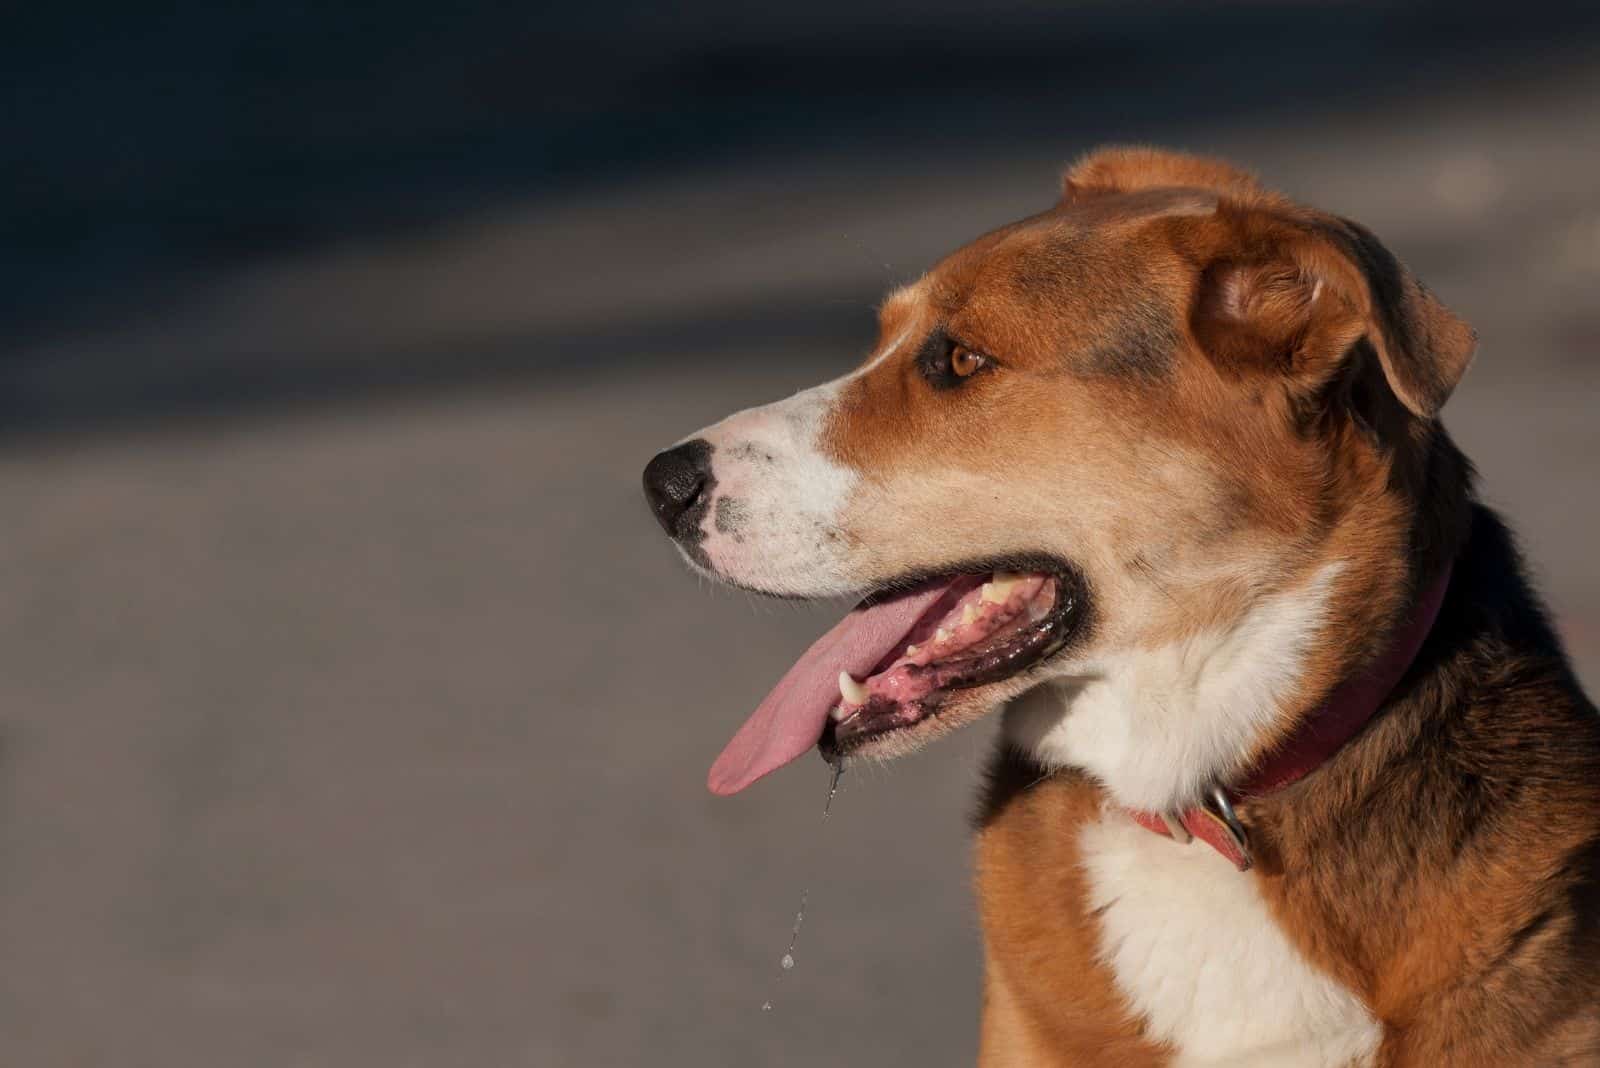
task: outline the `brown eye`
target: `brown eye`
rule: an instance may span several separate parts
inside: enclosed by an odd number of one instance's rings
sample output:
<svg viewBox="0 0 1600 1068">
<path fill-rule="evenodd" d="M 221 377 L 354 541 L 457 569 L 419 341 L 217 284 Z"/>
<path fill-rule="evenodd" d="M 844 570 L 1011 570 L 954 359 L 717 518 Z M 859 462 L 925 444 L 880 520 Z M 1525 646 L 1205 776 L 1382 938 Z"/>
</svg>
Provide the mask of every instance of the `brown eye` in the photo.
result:
<svg viewBox="0 0 1600 1068">
<path fill-rule="evenodd" d="M 971 376 L 979 370 L 985 363 L 985 357 L 961 346 L 957 345 L 952 347 L 950 355 L 950 368 L 953 374 L 963 378 Z"/>
</svg>

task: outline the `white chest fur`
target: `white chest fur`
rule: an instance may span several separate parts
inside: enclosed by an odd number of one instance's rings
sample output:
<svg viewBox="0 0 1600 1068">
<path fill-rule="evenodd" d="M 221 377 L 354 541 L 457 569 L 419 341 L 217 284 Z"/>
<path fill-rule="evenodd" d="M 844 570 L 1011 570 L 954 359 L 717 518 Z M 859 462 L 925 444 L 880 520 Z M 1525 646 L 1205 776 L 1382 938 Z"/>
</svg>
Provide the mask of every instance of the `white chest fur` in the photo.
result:
<svg viewBox="0 0 1600 1068">
<path fill-rule="evenodd" d="M 1011 743 L 1046 767 L 1074 766 L 1091 772 L 1123 806 L 1155 811 L 1189 807 L 1210 784 L 1227 781 L 1282 715 L 1282 700 L 1298 685 L 1307 653 L 1325 624 L 1327 600 L 1342 564 L 1328 563 L 1300 586 L 1265 596 L 1226 628 L 1211 629 L 1165 645 L 1084 650 L 1061 667 L 1062 680 L 1042 685 L 1019 699 L 1008 711 L 1004 728 Z"/>
<path fill-rule="evenodd" d="M 1368 1064 L 1381 1038 L 1378 1024 L 1350 991 L 1308 965 L 1274 922 L 1249 873 L 1240 873 L 1203 844 L 1182 845 L 1137 826 L 1124 812 L 1110 811 L 1082 831 L 1081 847 L 1090 888 L 1090 908 L 1101 910 L 1102 954 L 1131 1005 L 1146 1018 L 1153 1037 L 1167 1041 L 1178 1051 L 1178 1066 L 1282 1066 L 1286 1068 L 1343 1068 Z"/>
</svg>

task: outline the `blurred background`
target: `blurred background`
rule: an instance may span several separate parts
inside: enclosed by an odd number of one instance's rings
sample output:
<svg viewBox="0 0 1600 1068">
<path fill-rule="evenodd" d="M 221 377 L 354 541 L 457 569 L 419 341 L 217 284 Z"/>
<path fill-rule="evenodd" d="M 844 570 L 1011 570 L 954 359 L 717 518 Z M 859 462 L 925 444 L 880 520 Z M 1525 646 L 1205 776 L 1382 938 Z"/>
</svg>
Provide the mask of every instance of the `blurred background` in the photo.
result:
<svg viewBox="0 0 1600 1068">
<path fill-rule="evenodd" d="M 704 771 L 726 737 L 831 615 L 704 589 L 678 563 L 639 499 L 638 472 L 653 451 L 728 412 L 839 373 L 867 351 L 878 296 L 979 232 L 1049 205 L 1066 161 L 1102 141 L 1146 141 L 1233 157 L 1294 195 L 1366 222 L 1481 334 L 1480 357 L 1446 416 L 1522 533 L 1584 678 L 1600 683 L 1600 502 L 1592 467 L 1600 442 L 1600 7 L 1590 4 L 951 3 L 439 4 L 176 3 L 161 7 L 100 2 L 9 10 L 0 39 L 0 493 L 9 514 L 0 568 L 0 1063 L 36 1067 L 966 1064 L 975 1047 L 979 976 L 966 824 L 992 725 L 884 770 L 849 774 L 825 825 L 826 767 L 805 760 L 733 801 L 704 794 Z M 789 973 L 778 969 L 803 891 L 810 906 Z"/>
</svg>

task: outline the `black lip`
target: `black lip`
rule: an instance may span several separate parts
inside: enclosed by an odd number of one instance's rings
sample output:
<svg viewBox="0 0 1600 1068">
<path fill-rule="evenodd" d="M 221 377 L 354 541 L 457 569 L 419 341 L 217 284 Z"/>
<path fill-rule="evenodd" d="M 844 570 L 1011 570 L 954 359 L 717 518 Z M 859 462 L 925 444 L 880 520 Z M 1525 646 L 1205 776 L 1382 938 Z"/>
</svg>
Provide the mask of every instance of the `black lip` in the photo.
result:
<svg viewBox="0 0 1600 1068">
<path fill-rule="evenodd" d="M 855 590 L 845 590 L 835 594 L 812 594 L 781 592 L 739 581 L 707 565 L 703 567 L 707 576 L 722 585 L 768 599 L 806 604 L 835 602 L 851 604 L 851 608 L 868 606 L 888 597 L 914 591 L 931 582 L 947 582 L 953 578 L 998 570 L 1025 571 L 1050 574 L 1062 580 L 1064 587 L 1074 590 L 1081 601 L 1085 589 L 1081 575 L 1075 567 L 1058 557 L 1046 554 L 1026 553 L 977 558 L 934 569 L 919 569 Z"/>
<path fill-rule="evenodd" d="M 865 603 L 933 581 L 996 570 L 1021 571 L 1048 574 L 1056 581 L 1056 607 L 1030 629 L 1029 639 L 1012 648 L 979 657 L 971 670 L 963 672 L 908 708 L 918 713 L 908 722 L 897 722 L 894 713 L 903 707 L 890 701 L 870 703 L 861 714 L 864 724 L 876 718 L 881 726 L 862 726 L 840 739 L 835 721 L 827 722 L 818 748 L 827 760 L 837 760 L 881 736 L 919 723 L 938 714 L 944 695 L 993 683 L 1033 669 L 1059 653 L 1082 627 L 1085 611 L 1085 585 L 1076 569 L 1054 557 L 1035 555 L 1016 555 L 976 560 L 953 569 L 909 574 L 879 588 L 861 602 Z"/>
<path fill-rule="evenodd" d="M 1041 553 L 1022 553 L 973 558 L 956 562 L 934 569 L 910 571 L 872 587 L 859 603 L 864 606 L 896 594 L 914 590 L 931 582 L 946 582 L 957 577 L 1003 571 L 1045 573 L 1057 578 L 1063 591 L 1074 593 L 1074 599 L 1080 599 L 1084 581 L 1077 569 L 1061 558 Z"/>
</svg>

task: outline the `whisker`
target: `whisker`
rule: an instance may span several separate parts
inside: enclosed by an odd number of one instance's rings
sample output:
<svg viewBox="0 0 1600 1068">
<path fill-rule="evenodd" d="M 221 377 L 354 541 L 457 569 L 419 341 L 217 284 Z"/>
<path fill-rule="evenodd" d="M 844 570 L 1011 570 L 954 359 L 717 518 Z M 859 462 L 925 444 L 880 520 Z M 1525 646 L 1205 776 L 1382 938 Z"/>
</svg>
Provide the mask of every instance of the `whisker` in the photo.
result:
<svg viewBox="0 0 1600 1068">
<path fill-rule="evenodd" d="M 1178 601 L 1167 588 L 1160 578 L 1155 568 L 1143 555 L 1134 557 L 1131 565 L 1142 574 L 1174 605 L 1178 605 Z"/>
</svg>

